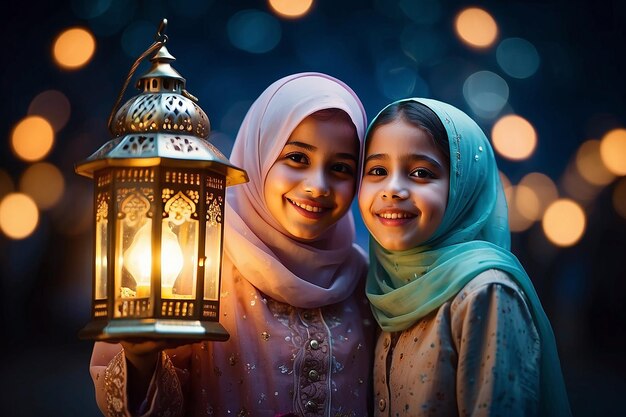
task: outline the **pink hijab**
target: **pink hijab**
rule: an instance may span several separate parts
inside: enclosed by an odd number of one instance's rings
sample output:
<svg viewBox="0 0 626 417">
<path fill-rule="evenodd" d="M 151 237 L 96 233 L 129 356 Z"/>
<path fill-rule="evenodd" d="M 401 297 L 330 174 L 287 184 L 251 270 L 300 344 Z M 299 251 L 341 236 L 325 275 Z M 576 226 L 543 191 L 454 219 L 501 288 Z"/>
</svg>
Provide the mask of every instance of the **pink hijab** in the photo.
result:
<svg viewBox="0 0 626 417">
<path fill-rule="evenodd" d="M 315 308 L 339 302 L 350 296 L 365 271 L 363 252 L 354 244 L 355 232 L 353 217 L 350 211 L 314 242 L 310 244 L 297 241 L 272 217 L 266 205 L 264 195 L 264 183 L 268 172 L 278 157 L 292 132 L 302 120 L 316 111 L 332 108 L 341 109 L 349 115 L 356 129 L 361 149 L 366 125 L 366 114 L 358 97 L 346 84 L 330 76 L 319 73 L 301 73 L 285 77 L 271 84 L 253 104 L 247 114 L 238 133 L 230 158 L 231 162 L 247 171 L 250 181 L 228 189 L 225 220 L 225 252 L 242 276 L 263 293 L 276 300 L 301 308 Z"/>
</svg>

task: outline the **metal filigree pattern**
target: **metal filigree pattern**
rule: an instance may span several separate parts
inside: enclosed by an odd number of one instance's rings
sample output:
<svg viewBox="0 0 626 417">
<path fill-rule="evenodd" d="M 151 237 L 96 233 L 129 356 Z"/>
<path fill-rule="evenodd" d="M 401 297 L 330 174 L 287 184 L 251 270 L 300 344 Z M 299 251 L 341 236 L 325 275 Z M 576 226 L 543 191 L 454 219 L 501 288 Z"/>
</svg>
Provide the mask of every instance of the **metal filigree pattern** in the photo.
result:
<svg viewBox="0 0 626 417">
<path fill-rule="evenodd" d="M 196 206 L 192 200 L 179 191 L 179 192 L 167 201 L 164 209 L 168 216 L 170 221 L 176 225 L 180 225 L 187 221 L 189 221 L 191 216 L 196 210 Z"/>
<path fill-rule="evenodd" d="M 102 221 L 106 221 L 108 217 L 109 208 L 108 199 L 108 195 L 102 193 L 98 195 L 98 205 L 96 211 L 96 221 L 98 222 Z"/>
<path fill-rule="evenodd" d="M 127 136 L 124 140 L 124 142 L 121 146 L 121 150 L 124 151 L 129 155 L 135 156 L 139 156 L 145 153 L 154 153 L 156 149 L 155 146 L 155 137 L 153 136 L 135 135 L 137 136 Z"/>
<path fill-rule="evenodd" d="M 223 201 L 222 196 L 216 196 L 212 193 L 207 194 L 207 216 L 206 214 L 207 221 L 207 225 L 212 227 L 222 223 Z"/>
<path fill-rule="evenodd" d="M 114 135 L 119 136 L 129 133 L 153 132 L 158 131 L 163 132 L 191 134 L 201 138 L 207 138 L 210 132 L 210 125 L 207 117 L 203 110 L 192 101 L 183 95 L 174 93 L 149 93 L 145 92 L 130 99 L 116 114 L 113 125 Z"/>
<path fill-rule="evenodd" d="M 174 136 L 169 138 L 165 143 L 165 148 L 169 151 L 174 151 L 187 154 L 195 153 L 199 153 L 201 151 L 196 144 L 192 142 L 189 138 L 185 137 Z"/>
<path fill-rule="evenodd" d="M 146 216 L 150 208 L 150 201 L 144 196 L 136 192 L 134 192 L 126 196 L 121 205 L 120 209 L 120 213 L 129 227 L 139 227 Z"/>
<path fill-rule="evenodd" d="M 139 132 L 152 131 L 156 130 L 158 127 L 157 122 L 154 117 L 156 112 L 160 94 L 144 94 L 137 99 L 134 105 L 130 110 L 129 114 L 130 124 L 130 130 Z"/>
</svg>

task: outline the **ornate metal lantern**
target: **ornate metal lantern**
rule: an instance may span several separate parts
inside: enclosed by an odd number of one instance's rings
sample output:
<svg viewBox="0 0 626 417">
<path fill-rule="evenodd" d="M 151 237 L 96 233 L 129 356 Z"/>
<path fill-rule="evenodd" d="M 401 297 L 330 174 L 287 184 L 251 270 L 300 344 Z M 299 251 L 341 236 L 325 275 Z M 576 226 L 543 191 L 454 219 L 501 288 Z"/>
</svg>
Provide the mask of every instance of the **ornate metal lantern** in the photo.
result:
<svg viewBox="0 0 626 417">
<path fill-rule="evenodd" d="M 218 322 L 225 194 L 225 187 L 248 181 L 246 172 L 234 166 L 207 140 L 210 130 L 209 120 L 193 96 L 185 90 L 185 79 L 170 65 L 175 59 L 164 46 L 167 41 L 164 31 L 167 22 L 164 18 L 158 31 L 155 43 L 135 62 L 109 118 L 109 128 L 114 138 L 76 167 L 76 173 L 94 179 L 95 220 L 92 321 L 78 334 L 83 338 L 106 340 L 129 338 L 172 338 L 226 340 L 230 336 Z M 142 92 L 129 100 L 116 112 L 127 86 L 140 62 L 152 53 L 152 66 L 136 83 Z"/>
</svg>

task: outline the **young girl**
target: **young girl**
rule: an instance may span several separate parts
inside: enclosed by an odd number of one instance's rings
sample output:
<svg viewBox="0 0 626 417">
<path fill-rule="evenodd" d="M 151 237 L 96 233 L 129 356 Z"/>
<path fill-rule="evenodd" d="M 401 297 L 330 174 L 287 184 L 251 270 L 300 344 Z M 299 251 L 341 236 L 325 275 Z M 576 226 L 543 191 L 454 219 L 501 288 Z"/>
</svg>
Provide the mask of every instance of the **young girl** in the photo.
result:
<svg viewBox="0 0 626 417">
<path fill-rule="evenodd" d="M 366 125 L 365 112 L 356 94 L 343 83 L 325 74 L 303 73 L 282 78 L 266 89 L 247 113 L 234 145 L 230 161 L 248 171 L 250 183 L 228 189 L 222 284 L 221 322 L 231 335 L 228 342 L 205 342 L 160 352 L 167 343 L 123 343 L 124 349 L 117 345 L 97 343 L 92 356 L 91 369 L 99 406 L 107 415 L 125 415 L 129 410 L 140 415 L 263 416 L 291 415 L 306 416 L 367 416 L 374 327 L 364 290 L 366 263 L 362 252 L 353 244 L 355 231 L 350 205 L 356 191 L 361 143 Z"/>
<path fill-rule="evenodd" d="M 365 158 L 359 204 L 364 221 L 372 236 L 367 292 L 375 316 L 382 329 L 375 351 L 374 374 L 375 416 L 570 416 L 569 409 L 552 330 L 528 276 L 514 255 L 509 252 L 510 241 L 506 206 L 492 149 L 483 132 L 467 115 L 450 105 L 433 100 L 413 98 L 396 102 L 383 109 L 371 124 L 366 137 Z"/>
</svg>

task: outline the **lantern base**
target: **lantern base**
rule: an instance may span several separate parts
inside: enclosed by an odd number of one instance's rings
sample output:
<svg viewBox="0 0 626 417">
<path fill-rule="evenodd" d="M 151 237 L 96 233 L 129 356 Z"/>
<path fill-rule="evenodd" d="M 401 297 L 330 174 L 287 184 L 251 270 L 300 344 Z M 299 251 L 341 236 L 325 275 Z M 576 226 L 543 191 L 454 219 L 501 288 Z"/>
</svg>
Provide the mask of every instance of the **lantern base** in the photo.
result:
<svg viewBox="0 0 626 417">
<path fill-rule="evenodd" d="M 79 332 L 79 338 L 84 339 L 113 342 L 121 340 L 138 339 L 187 339 L 191 342 L 201 340 L 224 341 L 229 340 L 229 335 L 225 328 L 217 322 L 193 320 L 152 319 L 132 319 L 98 320 L 92 321 Z"/>
</svg>

